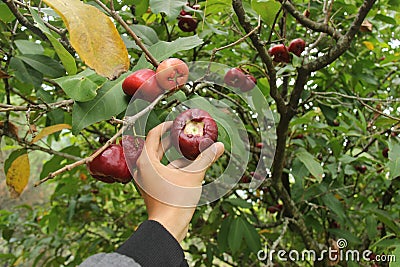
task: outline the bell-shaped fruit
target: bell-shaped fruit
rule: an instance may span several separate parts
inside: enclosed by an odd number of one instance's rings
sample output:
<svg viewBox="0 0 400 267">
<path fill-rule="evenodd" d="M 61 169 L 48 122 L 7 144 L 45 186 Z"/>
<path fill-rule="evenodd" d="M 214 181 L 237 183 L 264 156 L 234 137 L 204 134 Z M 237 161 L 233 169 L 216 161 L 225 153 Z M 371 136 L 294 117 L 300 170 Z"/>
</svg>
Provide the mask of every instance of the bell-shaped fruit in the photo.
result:
<svg viewBox="0 0 400 267">
<path fill-rule="evenodd" d="M 156 72 L 150 69 L 143 69 L 135 71 L 131 74 L 123 81 L 122 86 L 124 93 L 130 96 L 134 96 L 136 98 L 142 99 L 151 102 L 153 101 L 160 95 L 164 92 L 162 88 L 161 89 L 155 78 Z"/>
<path fill-rule="evenodd" d="M 237 88 L 241 88 L 246 81 L 247 80 L 246 76 L 241 69 L 237 68 L 233 68 L 229 70 L 228 70 L 224 77 L 224 82 L 229 86 L 231 86 Z"/>
<path fill-rule="evenodd" d="M 132 177 L 127 165 L 125 159 L 122 146 L 118 144 L 112 144 L 108 147 L 90 162 L 87 165 L 89 172 L 94 178 L 104 182 L 110 183 L 114 181 L 126 183 L 132 180 Z"/>
<path fill-rule="evenodd" d="M 271 56 L 274 62 L 283 62 L 287 63 L 290 62 L 290 55 L 285 45 L 281 44 L 276 44 L 278 45 L 275 45 L 268 50 L 269 55 Z"/>
<path fill-rule="evenodd" d="M 196 30 L 198 24 L 197 19 L 193 17 L 190 15 L 185 15 L 180 17 L 178 22 L 178 26 L 182 31 L 187 32 L 192 32 Z"/>
<path fill-rule="evenodd" d="M 300 38 L 299 38 L 292 40 L 289 45 L 288 50 L 288 51 L 296 55 L 297 56 L 301 56 L 301 53 L 305 50 L 306 44 L 304 40 Z"/>
<path fill-rule="evenodd" d="M 165 60 L 160 63 L 156 70 L 156 79 L 160 87 L 166 90 L 173 90 L 178 88 L 186 83 L 188 79 L 189 75 L 189 69 L 186 63 L 181 60 L 177 58 L 170 58 Z"/>
</svg>

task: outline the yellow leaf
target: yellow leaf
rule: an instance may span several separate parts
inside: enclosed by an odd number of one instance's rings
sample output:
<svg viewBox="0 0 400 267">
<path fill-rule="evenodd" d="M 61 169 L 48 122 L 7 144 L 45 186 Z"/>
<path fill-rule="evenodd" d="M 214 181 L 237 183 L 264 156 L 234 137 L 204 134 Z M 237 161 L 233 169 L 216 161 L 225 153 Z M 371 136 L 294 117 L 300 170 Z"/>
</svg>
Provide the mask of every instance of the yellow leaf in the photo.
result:
<svg viewBox="0 0 400 267">
<path fill-rule="evenodd" d="M 25 153 L 16 158 L 11 164 L 11 165 L 7 171 L 6 176 L 6 183 L 12 198 L 16 198 L 20 196 L 20 195 L 27 185 L 29 180 L 30 170 L 30 166 L 29 161 L 28 154 Z"/>
<path fill-rule="evenodd" d="M 39 134 L 35 136 L 31 142 L 32 143 L 34 143 L 38 141 L 44 137 L 45 137 L 53 133 L 60 131 L 64 129 L 71 129 L 71 126 L 67 124 L 58 124 L 56 125 L 50 126 L 43 129 Z"/>
<path fill-rule="evenodd" d="M 95 7 L 84 3 L 78 0 L 44 0 L 44 2 L 55 10 L 62 18 L 69 32 L 71 44 L 85 63 L 90 67 L 94 69 L 97 73 L 110 79 L 114 79 L 118 77 L 129 69 L 129 59 L 127 50 L 123 41 L 111 19 Z"/>
<path fill-rule="evenodd" d="M 370 42 L 368 41 L 364 41 L 363 43 L 366 47 L 367 49 L 372 50 L 374 49 L 374 45 Z"/>
</svg>

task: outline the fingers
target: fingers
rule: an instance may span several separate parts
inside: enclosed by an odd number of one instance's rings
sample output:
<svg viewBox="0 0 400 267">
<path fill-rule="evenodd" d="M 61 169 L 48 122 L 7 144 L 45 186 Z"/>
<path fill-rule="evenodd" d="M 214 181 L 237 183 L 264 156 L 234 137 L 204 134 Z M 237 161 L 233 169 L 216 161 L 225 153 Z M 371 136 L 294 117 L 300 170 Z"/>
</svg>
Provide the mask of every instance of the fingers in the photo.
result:
<svg viewBox="0 0 400 267">
<path fill-rule="evenodd" d="M 172 121 L 168 121 L 160 124 L 152 129 L 153 130 L 150 130 L 146 138 L 145 147 L 146 152 L 148 155 L 150 159 L 152 159 L 156 158 L 160 161 L 164 153 L 164 147 L 161 142 L 161 138 L 163 134 L 171 128 L 173 122 Z"/>
<path fill-rule="evenodd" d="M 196 172 L 205 172 L 224 152 L 224 147 L 223 143 L 219 142 L 216 142 L 200 154 L 192 164 L 188 165 L 185 169 L 186 170 Z"/>
</svg>

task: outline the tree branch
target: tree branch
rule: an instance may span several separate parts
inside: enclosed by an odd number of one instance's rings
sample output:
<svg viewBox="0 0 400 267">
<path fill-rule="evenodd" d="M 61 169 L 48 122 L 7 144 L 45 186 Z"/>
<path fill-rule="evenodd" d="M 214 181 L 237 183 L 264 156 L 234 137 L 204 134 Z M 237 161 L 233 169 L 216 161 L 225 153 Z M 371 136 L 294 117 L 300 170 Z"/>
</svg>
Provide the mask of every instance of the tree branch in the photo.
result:
<svg viewBox="0 0 400 267">
<path fill-rule="evenodd" d="M 304 26 L 314 31 L 326 33 L 331 36 L 335 39 L 339 39 L 342 38 L 342 34 L 332 27 L 327 24 L 323 23 L 319 23 L 312 20 L 303 15 L 300 11 L 298 11 L 290 1 L 283 1 L 282 4 L 283 8 L 288 12 L 295 18 Z"/>
<path fill-rule="evenodd" d="M 351 43 L 359 29 L 366 16 L 372 7 L 376 0 L 365 0 L 363 4 L 360 8 L 358 13 L 347 33 L 339 38 L 335 46 L 330 49 L 328 53 L 323 56 L 319 57 L 315 60 L 303 66 L 304 69 L 310 72 L 316 71 L 325 67 L 334 61 L 339 57 L 349 48 Z"/>
<path fill-rule="evenodd" d="M 74 102 L 74 100 L 64 100 L 58 102 L 46 104 L 40 104 L 34 105 L 30 104 L 25 106 L 17 106 L 6 104 L 4 104 L 0 103 L 0 112 L 17 111 L 39 110 L 51 110 L 72 105 Z"/>
<path fill-rule="evenodd" d="M 93 0 L 100 6 L 111 16 L 121 25 L 134 40 L 135 42 L 146 55 L 150 62 L 154 67 L 158 67 L 159 63 L 150 52 L 140 39 L 133 31 L 129 26 L 118 14 L 113 8 L 108 8 L 102 1 L 98 0 Z"/>
<path fill-rule="evenodd" d="M 36 27 L 27 19 L 19 12 L 18 8 L 12 0 L 2 0 L 8 7 L 20 23 L 42 39 L 45 40 L 47 40 L 47 38 L 45 34 L 38 28 Z"/>
<path fill-rule="evenodd" d="M 268 71 L 270 88 L 270 95 L 276 102 L 279 113 L 286 113 L 286 106 L 284 101 L 277 88 L 276 71 L 271 58 L 268 54 L 261 42 L 257 34 L 254 33 L 249 36 L 254 46 L 259 54 L 262 61 L 266 66 Z M 252 32 L 253 28 L 249 22 L 245 18 L 246 14 L 242 4 L 242 0 L 232 0 L 232 4 L 235 12 L 238 18 L 239 22 L 244 29 L 246 33 Z"/>
<path fill-rule="evenodd" d="M 142 116 L 153 109 L 163 97 L 165 95 L 160 95 L 151 103 L 145 108 L 136 114 L 132 116 L 125 118 L 125 123 L 114 136 L 110 139 L 100 148 L 90 156 L 79 160 L 71 164 L 69 164 L 58 170 L 54 172 L 49 174 L 48 176 L 41 180 L 37 182 L 34 186 L 36 187 L 47 181 L 52 179 L 61 174 L 67 171 L 69 171 L 81 165 L 86 164 L 90 162 L 104 151 L 108 147 L 113 143 L 114 143 L 119 136 L 122 135 L 125 130 L 126 129 L 131 126 Z"/>
</svg>

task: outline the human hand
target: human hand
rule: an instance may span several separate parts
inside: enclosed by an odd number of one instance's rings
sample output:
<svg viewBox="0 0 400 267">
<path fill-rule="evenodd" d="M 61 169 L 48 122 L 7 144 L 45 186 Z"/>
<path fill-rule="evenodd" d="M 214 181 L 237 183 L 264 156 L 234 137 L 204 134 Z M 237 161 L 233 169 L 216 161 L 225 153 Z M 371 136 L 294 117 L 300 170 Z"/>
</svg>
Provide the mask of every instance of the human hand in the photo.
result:
<svg viewBox="0 0 400 267">
<path fill-rule="evenodd" d="M 189 224 L 201 195 L 202 185 L 206 171 L 224 152 L 224 146 L 221 142 L 216 142 L 204 151 L 193 161 L 182 159 L 175 160 L 166 166 L 160 162 L 165 152 L 170 146 L 171 142 L 169 136 L 161 140 L 163 134 L 171 128 L 173 122 L 165 122 L 152 129 L 147 136 L 143 151 L 137 162 L 137 170 L 134 175 L 134 179 L 140 188 L 149 215 L 148 219 L 157 221 L 163 225 L 175 238 L 179 243 L 183 240 L 187 233 Z"/>
</svg>

